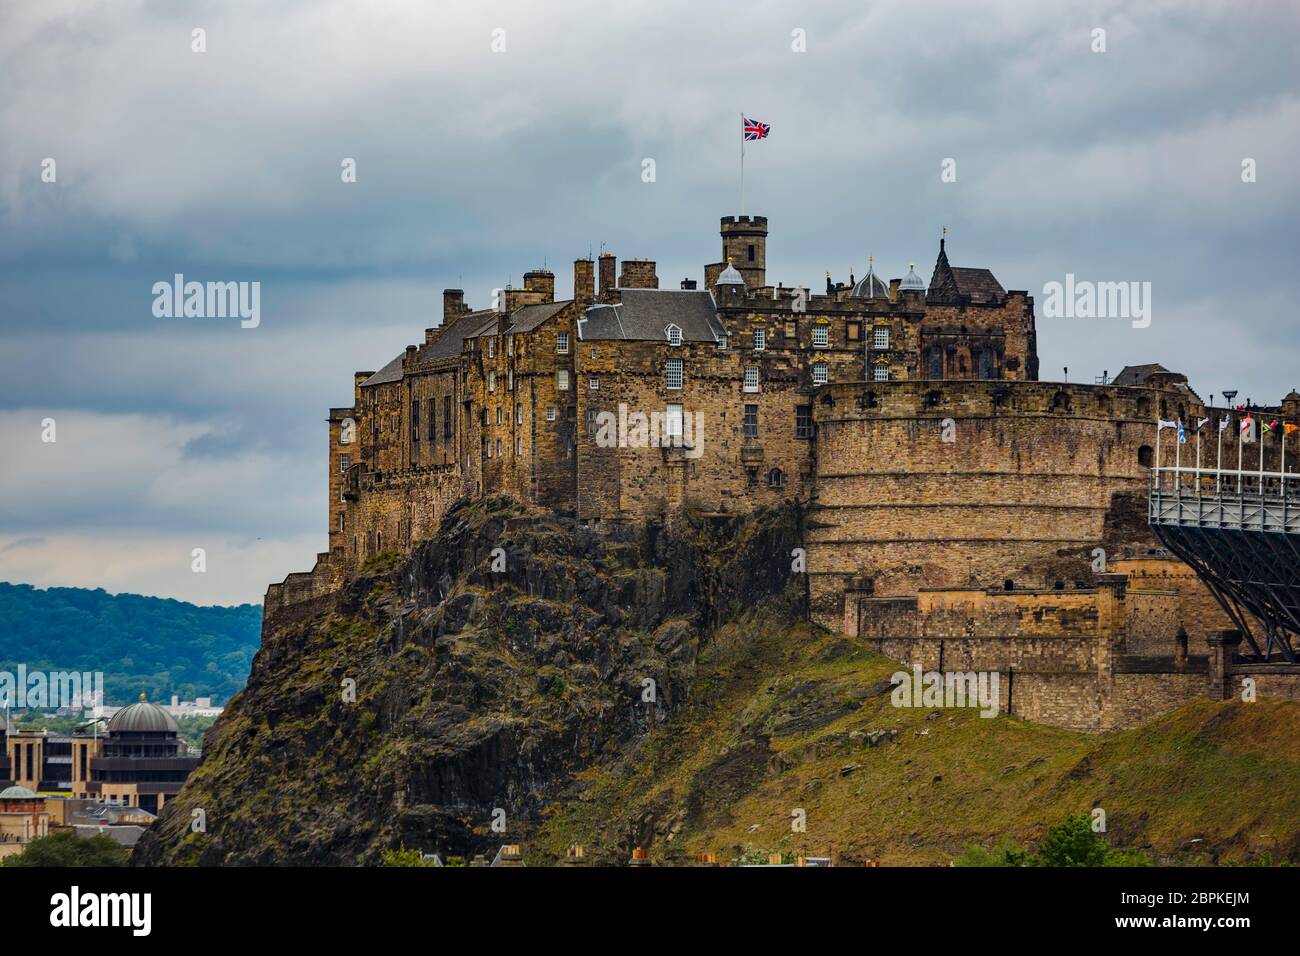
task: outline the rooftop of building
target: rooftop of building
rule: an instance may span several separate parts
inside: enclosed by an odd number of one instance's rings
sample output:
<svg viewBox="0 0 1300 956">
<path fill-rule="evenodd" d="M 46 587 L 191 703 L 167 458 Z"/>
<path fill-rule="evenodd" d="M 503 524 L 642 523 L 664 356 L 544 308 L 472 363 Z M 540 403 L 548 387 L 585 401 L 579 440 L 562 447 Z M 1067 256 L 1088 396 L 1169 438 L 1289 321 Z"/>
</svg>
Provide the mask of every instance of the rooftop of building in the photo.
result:
<svg viewBox="0 0 1300 956">
<path fill-rule="evenodd" d="M 680 328 L 683 342 L 715 342 L 727 333 L 717 317 L 715 300 L 708 290 L 621 289 L 619 303 L 595 305 L 587 309 L 583 318 L 579 320 L 579 339 L 586 341 L 613 340 L 636 341 L 665 341 L 668 337 L 668 326 Z"/>
<path fill-rule="evenodd" d="M 106 729 L 109 734 L 124 732 L 133 733 L 179 733 L 179 727 L 174 718 L 161 706 L 147 702 L 142 693 L 140 701 L 123 708 L 116 713 L 109 722 Z"/>
</svg>

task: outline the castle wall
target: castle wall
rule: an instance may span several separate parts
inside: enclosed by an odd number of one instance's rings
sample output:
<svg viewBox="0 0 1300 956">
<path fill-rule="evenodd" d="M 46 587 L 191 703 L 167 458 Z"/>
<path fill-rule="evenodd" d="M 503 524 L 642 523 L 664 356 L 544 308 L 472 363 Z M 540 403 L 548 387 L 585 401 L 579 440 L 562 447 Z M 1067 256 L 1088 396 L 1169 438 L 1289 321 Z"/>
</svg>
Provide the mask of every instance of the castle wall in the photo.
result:
<svg viewBox="0 0 1300 956">
<path fill-rule="evenodd" d="M 815 408 L 819 432 L 815 450 L 817 495 L 810 514 L 809 565 L 814 617 L 832 627 L 843 619 L 842 593 L 855 576 L 872 577 L 878 595 L 915 593 L 916 588 L 998 584 L 1009 579 L 1022 586 L 1046 587 L 1092 581 L 1091 552 L 1097 546 L 1117 554 L 1126 546 L 1155 547 L 1145 521 L 1146 468 L 1142 448 L 1154 442 L 1151 419 L 1138 411 L 1156 397 L 1149 389 L 1000 381 L 837 384 L 820 392 Z"/>
</svg>

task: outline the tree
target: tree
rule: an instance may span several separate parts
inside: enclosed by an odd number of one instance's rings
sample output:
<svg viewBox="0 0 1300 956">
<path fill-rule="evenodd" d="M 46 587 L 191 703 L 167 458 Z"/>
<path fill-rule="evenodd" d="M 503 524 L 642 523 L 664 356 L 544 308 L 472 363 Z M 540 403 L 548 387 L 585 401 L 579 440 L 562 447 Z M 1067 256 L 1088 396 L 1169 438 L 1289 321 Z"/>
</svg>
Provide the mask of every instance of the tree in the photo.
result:
<svg viewBox="0 0 1300 956">
<path fill-rule="evenodd" d="M 1106 865 L 1109 848 L 1100 835 L 1092 829 L 1090 818 L 1082 815 L 1075 815 L 1052 827 L 1038 845 L 1035 862 L 1038 866 L 1067 867 L 1094 867 Z"/>
<path fill-rule="evenodd" d="M 70 830 L 59 830 L 45 837 L 35 839 L 28 844 L 23 853 L 5 858 L 0 864 L 7 867 L 124 867 L 127 863 L 129 851 L 106 834 L 99 833 L 89 838 L 81 838 Z"/>
</svg>

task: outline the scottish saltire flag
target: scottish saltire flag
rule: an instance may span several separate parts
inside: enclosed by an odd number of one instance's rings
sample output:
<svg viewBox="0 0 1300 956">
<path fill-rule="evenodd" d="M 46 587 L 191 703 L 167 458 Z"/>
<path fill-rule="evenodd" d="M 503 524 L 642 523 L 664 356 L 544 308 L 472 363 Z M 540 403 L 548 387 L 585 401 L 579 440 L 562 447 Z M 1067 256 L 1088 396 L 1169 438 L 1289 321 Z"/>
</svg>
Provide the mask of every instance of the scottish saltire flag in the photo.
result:
<svg viewBox="0 0 1300 956">
<path fill-rule="evenodd" d="M 765 138 L 770 134 L 770 125 L 748 118 L 742 117 L 743 140 L 748 141 L 753 141 Z"/>
<path fill-rule="evenodd" d="M 1181 444 L 1186 444 L 1186 437 L 1183 424 L 1180 419 L 1177 423 L 1178 442 Z"/>
</svg>

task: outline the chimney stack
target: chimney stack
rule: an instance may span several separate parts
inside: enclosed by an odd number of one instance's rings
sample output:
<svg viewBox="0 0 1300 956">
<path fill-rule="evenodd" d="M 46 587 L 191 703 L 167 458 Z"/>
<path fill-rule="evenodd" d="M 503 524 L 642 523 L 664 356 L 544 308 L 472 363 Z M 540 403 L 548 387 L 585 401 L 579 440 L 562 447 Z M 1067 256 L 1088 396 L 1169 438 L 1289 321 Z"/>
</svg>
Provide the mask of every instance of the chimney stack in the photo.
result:
<svg viewBox="0 0 1300 956">
<path fill-rule="evenodd" d="M 443 323 L 444 327 L 461 314 L 467 310 L 464 303 L 464 292 L 460 289 L 443 289 Z"/>
<path fill-rule="evenodd" d="M 574 260 L 574 285 L 573 297 L 580 308 L 594 303 L 595 295 L 594 262 L 588 258 Z"/>
<path fill-rule="evenodd" d="M 615 287 L 616 259 L 614 253 L 602 253 L 599 257 L 599 297 L 602 302 L 608 302 Z"/>
<path fill-rule="evenodd" d="M 554 274 L 548 270 L 532 270 L 524 274 L 523 278 L 525 291 L 542 293 L 542 302 L 549 303 L 554 301 Z"/>
</svg>

